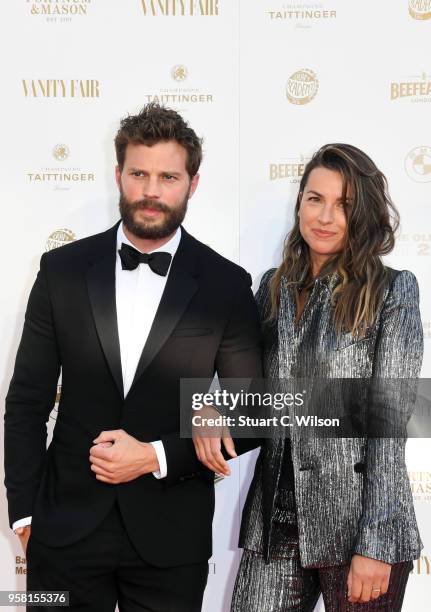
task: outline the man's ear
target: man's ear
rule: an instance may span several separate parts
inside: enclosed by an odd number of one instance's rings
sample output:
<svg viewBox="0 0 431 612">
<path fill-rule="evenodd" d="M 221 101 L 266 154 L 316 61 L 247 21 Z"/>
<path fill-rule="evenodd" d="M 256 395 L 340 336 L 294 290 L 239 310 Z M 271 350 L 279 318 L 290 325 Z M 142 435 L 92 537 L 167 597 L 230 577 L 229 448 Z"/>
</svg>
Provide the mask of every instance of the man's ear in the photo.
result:
<svg viewBox="0 0 431 612">
<path fill-rule="evenodd" d="M 190 185 L 190 190 L 189 197 L 191 198 L 195 192 L 197 188 L 199 182 L 200 176 L 201 175 L 197 174 L 192 177 Z"/>
<path fill-rule="evenodd" d="M 115 168 L 115 177 L 118 188 L 120 189 L 121 183 L 121 172 L 119 167 L 118 164 Z"/>
</svg>

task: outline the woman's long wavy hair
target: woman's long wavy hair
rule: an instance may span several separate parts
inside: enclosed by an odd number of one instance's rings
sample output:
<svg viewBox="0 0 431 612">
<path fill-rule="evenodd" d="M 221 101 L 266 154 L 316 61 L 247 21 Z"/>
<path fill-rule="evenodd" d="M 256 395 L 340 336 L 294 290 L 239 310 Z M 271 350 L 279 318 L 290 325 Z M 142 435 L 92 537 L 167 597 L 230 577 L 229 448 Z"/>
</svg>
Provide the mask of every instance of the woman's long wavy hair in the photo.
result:
<svg viewBox="0 0 431 612">
<path fill-rule="evenodd" d="M 399 215 L 388 193 L 387 179 L 366 154 L 354 146 L 345 144 L 328 144 L 318 150 L 306 166 L 300 185 L 295 208 L 295 219 L 293 228 L 286 237 L 283 253 L 283 261 L 271 279 L 271 320 L 277 319 L 279 305 L 280 285 L 282 277 L 293 287 L 298 305 L 300 283 L 306 278 L 310 282 L 312 275 L 309 247 L 301 235 L 298 214 L 302 196 L 310 174 L 316 168 L 321 167 L 339 172 L 343 181 L 343 202 L 349 194 L 349 201 L 345 204 L 346 224 L 346 234 L 344 248 L 328 260 L 320 272 L 320 276 L 333 272 L 338 272 L 339 282 L 335 284 L 332 295 L 333 318 L 337 332 L 351 331 L 353 335 L 362 336 L 374 321 L 382 300 L 387 280 L 387 272 L 380 257 L 389 253 L 394 247 L 394 235 L 399 225 Z"/>
</svg>

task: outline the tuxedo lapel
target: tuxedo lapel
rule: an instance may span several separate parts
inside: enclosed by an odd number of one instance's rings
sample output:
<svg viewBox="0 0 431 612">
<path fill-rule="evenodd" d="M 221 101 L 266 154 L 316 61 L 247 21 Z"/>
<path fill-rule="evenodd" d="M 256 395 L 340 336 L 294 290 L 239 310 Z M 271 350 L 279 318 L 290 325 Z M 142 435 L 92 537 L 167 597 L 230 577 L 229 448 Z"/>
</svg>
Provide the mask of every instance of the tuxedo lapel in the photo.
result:
<svg viewBox="0 0 431 612">
<path fill-rule="evenodd" d="M 183 314 L 198 287 L 197 276 L 197 257 L 191 236 L 182 228 L 182 237 L 176 253 L 173 259 L 167 282 L 146 343 L 139 361 L 133 382 L 132 388 L 167 340 Z"/>
<path fill-rule="evenodd" d="M 123 386 L 121 360 L 116 308 L 115 276 L 116 262 L 116 249 L 117 231 L 119 223 L 105 233 L 87 272 L 87 284 L 89 296 L 97 331 L 101 345 L 111 372 L 120 393 L 123 398 Z"/>
</svg>

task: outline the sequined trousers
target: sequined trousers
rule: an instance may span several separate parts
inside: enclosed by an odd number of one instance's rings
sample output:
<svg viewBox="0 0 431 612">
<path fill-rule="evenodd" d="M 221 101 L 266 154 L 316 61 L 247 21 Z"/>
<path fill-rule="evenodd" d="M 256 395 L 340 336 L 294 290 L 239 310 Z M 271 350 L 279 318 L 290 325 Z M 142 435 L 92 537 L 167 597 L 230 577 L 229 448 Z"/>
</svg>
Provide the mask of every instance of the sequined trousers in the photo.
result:
<svg viewBox="0 0 431 612">
<path fill-rule="evenodd" d="M 354 604 L 347 601 L 347 578 L 350 565 L 343 565 L 311 569 L 303 568 L 300 562 L 294 492 L 289 490 L 279 490 L 276 496 L 273 529 L 271 540 L 274 544 L 269 565 L 265 563 L 261 553 L 244 549 L 235 585 L 232 599 L 231 612 L 285 612 L 290 611 L 313 612 L 321 593 L 323 597 L 326 612 L 397 612 L 401 610 L 408 578 L 413 566 L 412 560 L 392 565 L 389 586 L 387 593 L 368 603 Z"/>
</svg>

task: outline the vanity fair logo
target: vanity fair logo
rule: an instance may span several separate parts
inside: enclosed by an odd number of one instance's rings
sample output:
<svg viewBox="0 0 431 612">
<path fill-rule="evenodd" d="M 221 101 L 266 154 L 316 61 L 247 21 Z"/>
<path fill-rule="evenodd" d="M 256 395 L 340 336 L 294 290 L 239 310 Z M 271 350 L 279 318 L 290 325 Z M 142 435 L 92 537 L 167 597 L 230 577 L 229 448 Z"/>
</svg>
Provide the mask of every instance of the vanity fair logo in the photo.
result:
<svg viewBox="0 0 431 612">
<path fill-rule="evenodd" d="M 27 179 L 30 183 L 42 185 L 48 183 L 50 187 L 57 191 L 69 191 L 71 187 L 81 183 L 91 183 L 95 182 L 95 173 L 86 171 L 79 167 L 73 166 L 45 166 L 37 170 L 26 172 Z M 70 154 L 68 146 L 64 144 L 57 144 L 52 150 L 52 156 L 56 162 L 64 162 L 69 158 Z"/>
<path fill-rule="evenodd" d="M 431 147 L 423 146 L 414 148 L 410 151 L 405 159 L 405 169 L 408 176 L 416 182 L 423 183 L 431 182 Z"/>
<path fill-rule="evenodd" d="M 25 98 L 32 98 L 63 99 L 67 98 L 71 99 L 78 98 L 86 99 L 89 98 L 94 99 L 100 97 L 100 81 L 92 79 L 81 80 L 71 79 L 64 80 L 62 79 L 22 79 L 22 90 Z"/>
<path fill-rule="evenodd" d="M 287 157 L 278 163 L 269 163 L 269 180 L 271 181 L 284 179 L 293 184 L 295 183 L 299 183 L 304 173 L 305 167 L 309 159 L 302 155 L 298 156 Z"/>
<path fill-rule="evenodd" d="M 337 18 L 337 11 L 326 6 L 326 4 L 319 2 L 295 2 L 291 3 L 285 3 L 281 6 L 277 7 L 271 7 L 271 9 L 266 11 L 269 18 L 272 22 L 287 22 L 294 25 L 298 28 L 310 28 L 318 22 L 327 22 Z"/>
<path fill-rule="evenodd" d="M 431 18 L 431 0 L 409 0 L 408 5 L 409 3 L 409 13 L 414 19 L 421 20 L 427 20 Z"/>
<path fill-rule="evenodd" d="M 194 83 L 190 78 L 188 68 L 183 65 L 176 65 L 171 68 L 170 73 L 171 80 L 175 82 L 175 86 L 161 88 L 157 93 L 151 94 L 145 94 L 144 98 L 146 102 L 155 102 L 160 104 L 173 105 L 178 109 L 178 105 L 208 104 L 214 102 L 214 96 L 212 93 L 202 92 L 199 88 L 193 87 Z M 185 87 L 177 86 L 187 81 L 189 86 Z"/>
<path fill-rule="evenodd" d="M 293 73 L 288 79 L 286 87 L 286 95 L 289 102 L 296 105 L 305 105 L 312 101 L 315 97 L 319 88 L 319 83 L 315 72 L 309 69 L 300 69 Z"/>
<path fill-rule="evenodd" d="M 184 16 L 188 16 L 192 17 L 197 16 L 219 16 L 219 10 L 220 0 L 141 0 L 143 11 L 145 16 L 169 16 L 173 17 Z"/>
<path fill-rule="evenodd" d="M 415 501 L 431 501 L 431 472 L 408 472 L 412 494 Z"/>
<path fill-rule="evenodd" d="M 86 16 L 93 0 L 26 0 L 26 4 L 31 15 L 46 17 L 48 22 L 67 21 L 71 21 L 74 16 Z"/>
<path fill-rule="evenodd" d="M 401 82 L 392 82 L 390 86 L 390 98 L 392 101 L 402 99 L 407 99 L 414 103 L 427 102 L 431 102 L 431 76 L 423 72 L 421 75 L 414 75 Z"/>
</svg>

